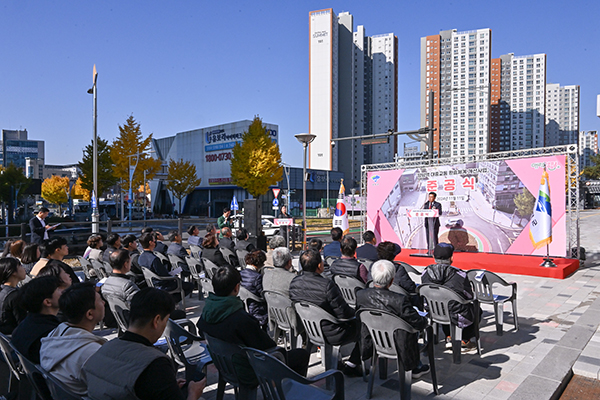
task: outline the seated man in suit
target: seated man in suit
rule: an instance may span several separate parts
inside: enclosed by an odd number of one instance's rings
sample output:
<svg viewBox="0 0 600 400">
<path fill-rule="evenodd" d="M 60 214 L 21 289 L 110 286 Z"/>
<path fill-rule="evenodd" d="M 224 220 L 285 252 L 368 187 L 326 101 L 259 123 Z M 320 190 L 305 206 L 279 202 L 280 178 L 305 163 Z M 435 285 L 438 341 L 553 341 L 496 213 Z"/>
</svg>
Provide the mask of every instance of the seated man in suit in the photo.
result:
<svg viewBox="0 0 600 400">
<path fill-rule="evenodd" d="M 323 276 L 324 264 L 319 252 L 309 249 L 300 255 L 300 262 L 303 270 L 302 274 L 294 278 L 290 285 L 290 299 L 294 302 L 305 301 L 315 304 L 336 318 L 341 319 L 348 319 L 354 317 L 354 311 L 345 301 L 338 286 L 331 280 Z M 323 321 L 322 330 L 329 343 L 336 345 L 352 341 L 356 342 L 349 359 L 345 364 L 343 371 L 347 376 L 362 376 L 359 337 L 359 324 L 357 320 L 335 324 Z"/>
<path fill-rule="evenodd" d="M 341 228 L 335 227 L 330 230 L 332 242 L 326 245 L 323 249 L 322 253 L 323 257 L 341 257 L 341 252 L 340 243 L 343 236 L 343 232 Z"/>
<path fill-rule="evenodd" d="M 356 257 L 360 259 L 365 259 L 374 261 L 378 261 L 377 248 L 376 250 L 377 241 L 375 235 L 371 230 L 366 230 L 362 236 L 364 241 L 363 245 L 357 248 L 356 253 Z"/>
<path fill-rule="evenodd" d="M 235 253 L 235 244 L 232 239 L 232 233 L 230 228 L 228 227 L 223 227 L 221 230 L 221 237 L 219 240 L 219 245 L 217 245 L 221 248 L 226 248 L 230 250 L 234 253 Z"/>
<path fill-rule="evenodd" d="M 344 275 L 353 277 L 365 283 L 368 281 L 368 271 L 364 264 L 363 264 L 355 258 L 356 253 L 357 243 L 355 239 L 350 236 L 345 236 L 341 241 L 340 245 L 342 257 L 336 260 L 331 264 L 330 269 L 331 274 L 336 275 Z"/>
<path fill-rule="evenodd" d="M 121 248 L 121 238 L 119 234 L 114 232 L 110 234 L 109 234 L 106 241 L 107 245 L 107 247 L 105 251 L 104 249 L 103 256 L 103 260 L 101 260 L 109 264 L 110 260 L 110 254 L 115 250 Z"/>
<path fill-rule="evenodd" d="M 182 245 L 182 238 L 178 231 L 175 230 L 170 232 L 168 239 L 171 242 L 166 252 L 167 255 L 171 254 L 179 257 L 184 260 L 189 255 L 186 249 Z"/>
<path fill-rule="evenodd" d="M 389 312 L 399 317 L 417 330 L 423 330 L 428 324 L 427 318 L 420 316 L 413 307 L 409 299 L 402 295 L 389 290 L 395 276 L 395 266 L 389 260 L 381 260 L 374 263 L 371 269 L 371 274 L 373 278 L 373 287 L 360 290 L 356 292 L 357 306 L 357 312 L 362 309 L 376 309 Z M 430 371 L 429 366 L 421 364 L 419 354 L 418 333 L 407 333 L 399 329 L 394 336 L 397 347 L 403 355 L 402 359 L 406 371 L 411 370 L 415 379 Z M 361 332 L 363 347 L 363 353 L 366 357 L 372 354 L 372 340 L 367 329 L 363 325 Z"/>
</svg>

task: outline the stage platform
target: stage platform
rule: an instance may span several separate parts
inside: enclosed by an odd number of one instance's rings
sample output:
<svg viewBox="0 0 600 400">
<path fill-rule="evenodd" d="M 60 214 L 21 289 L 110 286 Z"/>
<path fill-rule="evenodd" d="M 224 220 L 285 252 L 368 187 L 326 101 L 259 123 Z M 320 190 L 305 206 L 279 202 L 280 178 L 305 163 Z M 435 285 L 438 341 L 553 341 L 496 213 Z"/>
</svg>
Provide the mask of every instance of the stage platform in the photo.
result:
<svg viewBox="0 0 600 400">
<path fill-rule="evenodd" d="M 477 269 L 485 269 L 493 272 L 563 279 L 569 276 L 579 268 L 579 260 L 566 258 L 552 257 L 557 268 L 547 268 L 539 266 L 543 261 L 543 257 L 537 256 L 513 255 L 486 253 L 460 252 L 454 252 L 454 260 L 452 265 L 464 270 Z M 421 253 L 425 250 L 406 249 L 402 249 L 402 251 L 396 258 L 397 261 L 402 261 L 414 266 L 426 266 L 434 263 L 433 257 L 411 256 L 414 254 Z"/>
</svg>

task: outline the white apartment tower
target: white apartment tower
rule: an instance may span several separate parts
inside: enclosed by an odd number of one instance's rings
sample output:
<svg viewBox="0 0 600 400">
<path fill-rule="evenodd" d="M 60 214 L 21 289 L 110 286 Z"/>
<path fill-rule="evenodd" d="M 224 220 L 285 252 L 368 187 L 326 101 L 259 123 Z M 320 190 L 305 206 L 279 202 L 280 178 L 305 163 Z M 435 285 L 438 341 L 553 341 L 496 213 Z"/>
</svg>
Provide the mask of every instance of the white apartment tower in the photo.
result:
<svg viewBox="0 0 600 400">
<path fill-rule="evenodd" d="M 364 144 L 359 140 L 338 141 L 333 147 L 330 140 L 337 138 L 383 133 L 390 129 L 397 130 L 397 70 L 398 40 L 393 34 L 366 36 L 365 28 L 359 25 L 354 33 L 353 16 L 347 12 L 336 15 L 331 9 L 309 12 L 310 37 L 309 48 L 309 132 L 317 135 L 309 149 L 309 168 L 344 171 L 346 187 L 351 188 L 360 186 L 361 165 L 393 161 L 397 147 L 397 139 L 393 138 L 388 143 Z"/>
<path fill-rule="evenodd" d="M 561 86 L 558 84 L 547 84 L 546 89 L 546 146 L 553 146 L 577 143 L 577 139 L 579 130 L 579 117 L 580 87 L 576 85 Z"/>
<path fill-rule="evenodd" d="M 491 32 L 489 28 L 462 32 L 451 30 L 442 31 L 438 34 L 421 38 L 421 126 L 427 126 L 430 112 L 433 112 L 434 128 L 434 154 L 441 157 L 481 154 L 488 152 L 490 132 L 490 78 Z M 434 91 L 434 110 L 429 110 L 429 91 Z"/>
<path fill-rule="evenodd" d="M 592 166 L 592 162 L 591 157 L 597 155 L 599 150 L 598 145 L 598 135 L 597 131 L 582 131 L 579 135 L 579 151 L 580 171 L 587 167 Z"/>
</svg>

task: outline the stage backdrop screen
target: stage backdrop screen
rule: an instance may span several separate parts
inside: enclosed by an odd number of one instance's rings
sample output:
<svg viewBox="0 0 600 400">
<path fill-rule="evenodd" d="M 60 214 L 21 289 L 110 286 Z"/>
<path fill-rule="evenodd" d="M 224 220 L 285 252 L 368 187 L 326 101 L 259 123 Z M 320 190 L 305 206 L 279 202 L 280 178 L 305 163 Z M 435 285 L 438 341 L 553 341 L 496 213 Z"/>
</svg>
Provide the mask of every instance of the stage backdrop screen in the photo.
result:
<svg viewBox="0 0 600 400">
<path fill-rule="evenodd" d="M 435 192 L 443 210 L 440 220 L 439 241 L 452 243 L 458 251 L 486 252 L 533 255 L 546 255 L 546 247 L 535 249 L 529 237 L 530 222 L 537 199 L 543 172 L 545 166 L 549 176 L 552 217 L 552 241 L 549 247 L 550 255 L 564 257 L 566 253 L 566 231 L 565 192 L 566 182 L 565 155 L 505 160 L 484 161 L 461 164 L 369 172 L 367 192 L 367 229 L 374 231 L 379 241 L 392 241 L 400 244 L 403 248 L 427 249 L 423 217 L 415 216 L 413 210 L 422 209 L 429 192 Z"/>
</svg>

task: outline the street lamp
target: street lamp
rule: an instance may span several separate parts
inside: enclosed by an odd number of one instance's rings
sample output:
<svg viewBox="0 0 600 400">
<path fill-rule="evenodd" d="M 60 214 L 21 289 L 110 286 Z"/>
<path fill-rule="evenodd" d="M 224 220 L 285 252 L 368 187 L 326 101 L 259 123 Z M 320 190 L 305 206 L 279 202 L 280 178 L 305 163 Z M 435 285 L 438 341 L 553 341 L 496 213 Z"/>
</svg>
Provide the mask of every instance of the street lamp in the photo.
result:
<svg viewBox="0 0 600 400">
<path fill-rule="evenodd" d="M 96 67 L 94 64 L 93 71 L 93 87 L 86 92 L 89 94 L 93 94 L 93 181 L 92 204 L 92 233 L 99 233 L 99 223 L 98 200 L 98 189 L 97 184 L 98 178 L 97 173 L 98 175 L 97 134 L 97 76 Z"/>
<path fill-rule="evenodd" d="M 306 249 L 307 237 L 306 210 L 306 163 L 308 144 L 312 142 L 316 137 L 316 135 L 308 133 L 301 134 L 296 134 L 295 136 L 298 141 L 302 144 L 304 149 L 303 166 L 303 237 L 302 250 Z"/>
</svg>

